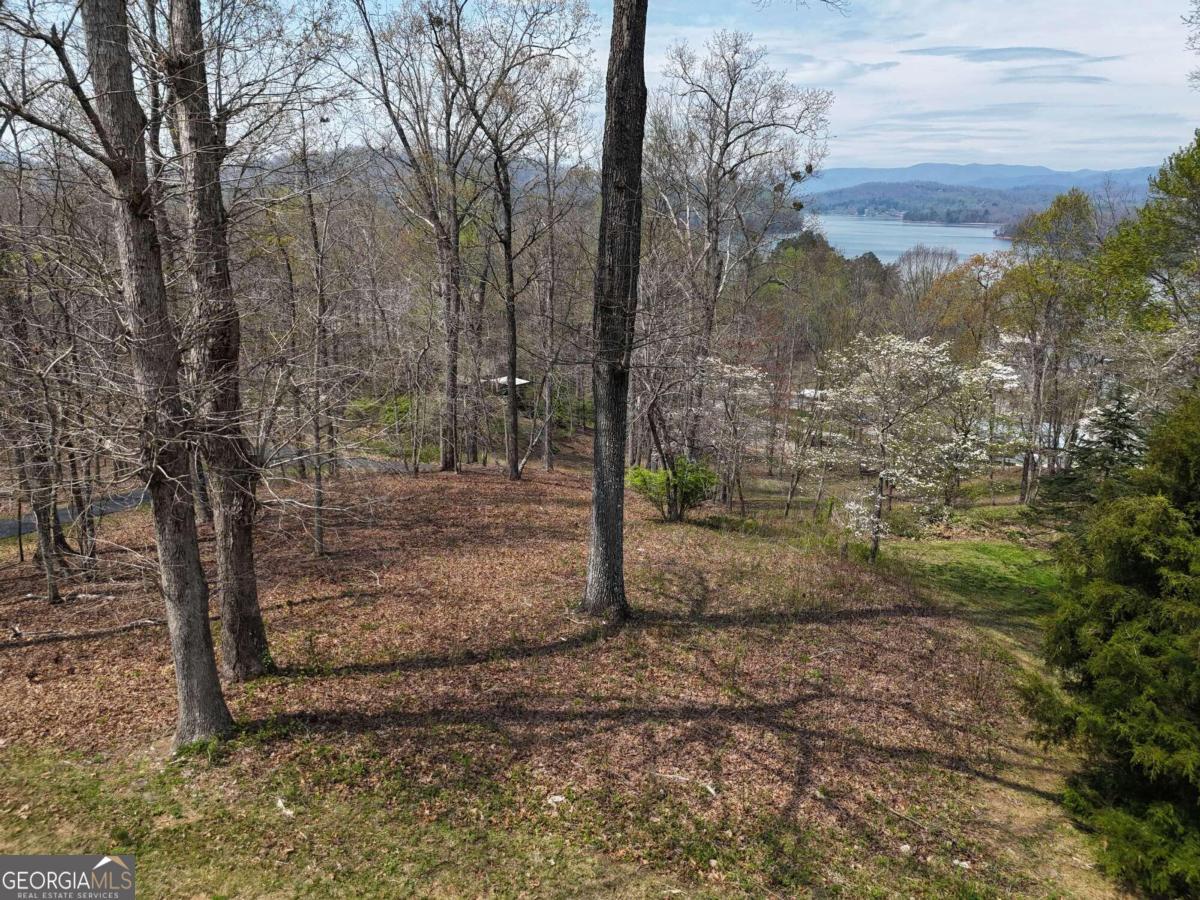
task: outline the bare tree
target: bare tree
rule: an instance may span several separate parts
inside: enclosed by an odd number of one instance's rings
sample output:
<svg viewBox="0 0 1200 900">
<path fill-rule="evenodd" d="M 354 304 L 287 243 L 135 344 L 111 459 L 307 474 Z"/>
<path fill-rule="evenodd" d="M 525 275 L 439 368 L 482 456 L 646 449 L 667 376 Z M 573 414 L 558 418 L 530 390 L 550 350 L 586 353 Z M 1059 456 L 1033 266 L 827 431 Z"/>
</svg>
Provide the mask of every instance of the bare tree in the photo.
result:
<svg viewBox="0 0 1200 900">
<path fill-rule="evenodd" d="M 413 211 L 434 236 L 444 308 L 443 317 L 446 350 L 440 464 L 443 471 L 458 470 L 459 418 L 458 380 L 463 271 L 461 247 L 462 225 L 474 193 L 464 186 L 464 169 L 477 166 L 476 154 L 478 121 L 466 107 L 459 83 L 452 77 L 430 38 L 431 18 L 417 2 L 407 2 L 381 26 L 377 26 L 364 0 L 353 0 L 367 57 L 364 66 L 348 73 L 382 111 L 393 139 L 380 148 L 379 157 L 400 175 L 401 202 Z"/>
<path fill-rule="evenodd" d="M 686 352 L 696 362 L 712 357 L 720 304 L 731 282 L 735 285 L 782 211 L 797 204 L 794 193 L 822 158 L 831 95 L 828 91 L 797 87 L 784 72 L 766 65 L 766 51 L 747 33 L 718 31 L 708 43 L 703 57 L 683 43 L 670 50 L 668 79 L 651 118 L 649 169 L 659 212 L 669 220 L 685 261 L 681 277 L 693 333 Z M 684 451 L 689 458 L 697 456 L 704 379 L 691 379 L 684 430 Z"/>
<path fill-rule="evenodd" d="M 641 245 L 643 140 L 647 103 L 644 64 L 647 0 L 615 0 L 606 83 L 605 123 L 602 144 L 600 215 L 593 311 L 593 398 L 595 410 L 595 430 L 593 450 L 593 483 L 587 580 L 580 609 L 587 614 L 622 622 L 630 612 L 624 582 L 623 556 L 624 480 L 630 364 L 636 318 Z"/>
<path fill-rule="evenodd" d="M 184 407 L 180 387 L 179 347 L 170 315 L 153 197 L 148 179 L 145 134 L 147 119 L 139 103 L 133 74 L 128 13 L 124 0 L 81 0 L 81 10 L 89 81 L 80 78 L 72 45 L 73 25 L 42 27 L 34 6 L 24 18 L 7 11 L 0 18 L 0 27 L 41 47 L 49 57 L 43 68 L 56 71 L 32 93 L 7 82 L 0 86 L 0 109 L 54 133 L 104 167 L 111 197 L 124 297 L 124 319 L 142 411 L 142 454 L 151 498 L 163 590 L 176 676 L 178 715 L 175 739 L 177 745 L 225 733 L 233 726 L 219 683 L 208 619 L 208 590 L 200 560 L 188 457 L 191 425 Z M 75 104 L 76 122 L 57 121 L 44 115 L 42 94 L 55 82 L 63 84 Z"/>
<path fill-rule="evenodd" d="M 200 0 L 170 0 L 170 53 L 167 66 L 169 84 L 177 105 L 177 132 L 183 159 L 185 194 L 189 214 L 190 262 L 200 333 L 196 348 L 198 376 L 202 384 L 203 452 L 216 481 L 212 496 L 221 605 L 223 675 L 232 681 L 246 680 L 264 673 L 270 664 L 267 638 L 259 605 L 254 551 L 255 493 L 259 474 L 251 446 L 244 432 L 239 366 L 241 337 L 240 316 L 231 279 L 226 209 L 222 195 L 221 167 L 226 148 L 211 115 Z"/>
<path fill-rule="evenodd" d="M 10 415 L 14 425 L 15 451 L 21 488 L 28 494 L 36 524 L 38 557 L 45 577 L 47 599 L 53 605 L 61 602 L 58 580 L 58 550 L 55 545 L 54 526 L 57 514 L 54 457 L 49 434 L 50 426 L 37 401 L 44 389 L 39 382 L 39 375 L 44 376 L 30 344 L 28 323 L 13 278 L 3 265 L 10 253 L 9 248 L 0 243 L 0 326 L 0 340 L 7 352 L 0 383 L 7 382 L 17 403 Z"/>
<path fill-rule="evenodd" d="M 506 343 L 506 466 L 510 480 L 520 479 L 517 301 L 533 277 L 518 278 L 517 262 L 544 231 L 548 222 L 527 230 L 523 240 L 517 234 L 518 195 L 514 187 L 514 169 L 544 126 L 536 99 L 539 79 L 551 74 L 554 60 L 580 51 L 588 20 L 586 8 L 569 0 L 525 0 L 519 3 L 482 3 L 473 18 L 464 17 L 465 0 L 455 0 L 443 8 L 444 15 L 430 13 L 432 37 L 440 55 L 462 95 L 463 102 L 476 123 L 490 157 L 497 210 L 495 233 L 501 257 L 502 278 L 500 289 L 504 303 Z"/>
</svg>

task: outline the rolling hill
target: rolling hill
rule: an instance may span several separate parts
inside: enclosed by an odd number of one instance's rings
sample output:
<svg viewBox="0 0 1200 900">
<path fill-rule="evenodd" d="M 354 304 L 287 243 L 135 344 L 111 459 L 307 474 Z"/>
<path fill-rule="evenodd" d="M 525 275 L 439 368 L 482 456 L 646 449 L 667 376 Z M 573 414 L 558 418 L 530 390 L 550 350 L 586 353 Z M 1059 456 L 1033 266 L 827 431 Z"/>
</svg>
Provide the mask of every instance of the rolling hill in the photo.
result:
<svg viewBox="0 0 1200 900">
<path fill-rule="evenodd" d="M 823 172 L 809 184 L 808 208 L 820 213 L 902 218 L 912 221 L 959 223 L 991 223 L 1008 227 L 1030 212 L 1045 208 L 1056 195 L 1075 187 L 1095 195 L 1114 194 L 1125 204 L 1138 204 L 1146 198 L 1152 167 L 1105 171 L 1086 169 L 1067 173 L 1034 166 L 921 164 L 903 168 L 834 168 Z"/>
<path fill-rule="evenodd" d="M 1149 177 L 1158 169 L 1151 166 L 1125 169 L 1060 171 L 1038 166 L 980 164 L 957 165 L 953 164 L 924 163 L 902 168 L 832 168 L 822 171 L 807 186 L 811 194 L 824 193 L 867 184 L 926 182 L 952 186 L 1005 190 L 1017 188 L 1037 188 L 1059 192 L 1075 187 L 1087 190 L 1100 190 L 1109 182 L 1118 187 L 1144 191 Z"/>
<path fill-rule="evenodd" d="M 872 182 L 817 194 L 807 204 L 812 211 L 823 213 L 903 218 L 913 221 L 934 221 L 954 224 L 978 222 L 1004 224 L 1017 220 L 1029 212 L 1044 208 L 1059 191 L 1053 188 L 1012 188 L 1007 190 L 918 181 L 897 183 Z"/>
</svg>

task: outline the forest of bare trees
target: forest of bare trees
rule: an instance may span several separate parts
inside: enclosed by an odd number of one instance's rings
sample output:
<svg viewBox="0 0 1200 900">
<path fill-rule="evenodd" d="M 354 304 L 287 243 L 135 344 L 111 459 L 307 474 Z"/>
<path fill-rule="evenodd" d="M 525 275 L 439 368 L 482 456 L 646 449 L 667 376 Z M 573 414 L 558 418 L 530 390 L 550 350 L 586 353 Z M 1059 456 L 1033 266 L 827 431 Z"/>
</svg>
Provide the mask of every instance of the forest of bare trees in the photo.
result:
<svg viewBox="0 0 1200 900">
<path fill-rule="evenodd" d="M 621 566 L 626 469 L 665 473 L 663 517 L 684 517 L 688 471 L 704 468 L 704 496 L 744 514 L 752 478 L 764 472 L 791 485 L 811 484 L 819 513 L 831 472 L 862 476 L 860 493 L 842 491 L 827 513 L 878 550 L 896 493 L 938 509 L 952 505 L 964 479 L 1020 465 L 1022 501 L 1035 500 L 1043 477 L 1068 470 L 1093 414 L 1123 392 L 1137 392 L 1147 416 L 1194 373 L 1195 308 L 1175 309 L 1172 329 L 1125 331 L 1096 276 L 1096 255 L 1118 225 L 1078 191 L 1021 225 L 1010 253 L 961 260 L 951 251 L 917 247 L 887 266 L 870 254 L 847 260 L 804 224 L 803 193 L 824 159 L 832 94 L 819 85 L 795 85 L 749 34 L 719 31 L 701 46 L 675 43 L 653 91 L 644 76 L 646 0 L 616 0 L 605 83 L 594 76 L 595 17 L 576 0 L 405 2 L 379 9 L 367 3 L 175 0 L 33 0 L 0 8 L 0 366 L 4 517 L 34 516 L 25 565 L 38 566 L 50 604 L 86 588 L 97 558 L 113 552 L 101 520 L 105 505 L 148 498 L 174 662 L 181 744 L 230 729 L 220 681 L 254 680 L 274 667 L 259 600 L 255 528 L 264 505 L 284 509 L 316 556 L 325 553 L 331 479 L 350 466 L 386 463 L 411 476 L 498 464 L 515 483 L 531 461 L 550 470 L 564 437 L 587 428 L 593 435 L 591 540 L 582 611 L 612 621 L 630 615 Z M 205 528 L 214 534 L 218 647 L 209 633 L 210 598 L 197 541 Z"/>
</svg>

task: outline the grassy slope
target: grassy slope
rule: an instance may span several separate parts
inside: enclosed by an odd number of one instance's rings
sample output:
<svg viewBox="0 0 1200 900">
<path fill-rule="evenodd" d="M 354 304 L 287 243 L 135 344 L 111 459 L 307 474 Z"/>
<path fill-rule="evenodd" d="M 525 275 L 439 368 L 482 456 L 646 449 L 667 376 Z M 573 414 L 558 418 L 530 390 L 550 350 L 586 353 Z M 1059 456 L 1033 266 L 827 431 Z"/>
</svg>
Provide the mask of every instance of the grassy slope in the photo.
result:
<svg viewBox="0 0 1200 900">
<path fill-rule="evenodd" d="M 142 896 L 729 896 L 1103 896 L 1106 888 L 1089 872 L 1080 840 L 1055 813 L 1050 797 L 1065 761 L 1040 757 L 1016 736 L 1007 688 L 1014 656 L 995 641 L 974 639 L 960 620 L 1017 636 L 1018 655 L 1054 584 L 1043 553 L 996 539 L 895 544 L 892 573 L 882 578 L 793 547 L 814 543 L 799 530 L 657 526 L 635 505 L 630 538 L 630 585 L 644 620 L 618 635 L 601 635 L 563 614 L 578 586 L 584 495 L 571 480 L 512 495 L 504 485 L 391 482 L 406 502 L 389 505 L 404 546 L 449 542 L 449 574 L 417 551 L 365 556 L 359 546 L 382 540 L 347 521 L 327 573 L 291 562 L 267 573 L 264 599 L 284 674 L 230 695 L 245 731 L 234 741 L 165 760 L 170 701 L 161 655 L 137 667 L 156 634 L 46 648 L 0 649 L 0 681 L 14 718 L 0 733 L 0 848 L 5 852 L 136 851 Z M 495 532 L 488 541 L 467 541 L 491 510 L 505 530 L 517 520 L 572 530 L 525 553 Z M 471 530 L 428 523 L 448 502 L 469 508 Z M 109 721 L 105 699 L 120 705 L 133 690 L 142 704 L 135 719 Z M 0 601 L 30 614 L 19 583 L 4 583 Z M 523 603 L 519 619 L 495 619 L 494 610 Z M 412 664 L 431 644 L 445 662 Z M 931 611 L 918 599 L 931 591 L 940 605 Z"/>
<path fill-rule="evenodd" d="M 1013 671 L 1039 666 L 1038 654 L 1044 620 L 1054 609 L 1054 594 L 1062 587 L 1052 554 L 1042 545 L 1043 534 L 1032 524 L 1023 507 L 1011 505 L 980 505 L 959 515 L 959 533 L 954 539 L 927 541 L 901 540 L 890 544 L 885 562 L 907 572 L 925 586 L 945 608 L 954 609 L 994 638 L 995 651 L 1011 661 Z M 1047 872 L 1048 896 L 1123 896 L 1123 890 L 1102 880 L 1094 871 L 1089 840 L 1076 829 L 1057 805 L 1057 795 L 1075 760 L 1062 750 L 1037 746 L 1022 737 L 1023 724 L 1014 722 L 1001 752 L 1000 775 L 984 796 L 983 816 L 998 825 L 993 845 L 996 853 L 1021 857 L 1024 863 Z"/>
</svg>

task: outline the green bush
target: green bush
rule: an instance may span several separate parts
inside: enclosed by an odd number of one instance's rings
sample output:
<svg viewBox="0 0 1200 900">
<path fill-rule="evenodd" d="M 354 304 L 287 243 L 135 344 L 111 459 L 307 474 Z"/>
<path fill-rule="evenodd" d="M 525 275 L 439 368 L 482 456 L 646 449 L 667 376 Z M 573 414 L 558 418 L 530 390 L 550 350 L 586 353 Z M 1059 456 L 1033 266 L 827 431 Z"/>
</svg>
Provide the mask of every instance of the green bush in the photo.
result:
<svg viewBox="0 0 1200 900">
<path fill-rule="evenodd" d="M 1147 452 L 1147 466 L 1142 483 L 1145 489 L 1163 493 L 1172 503 L 1189 517 L 1194 527 L 1200 527 L 1200 394 L 1193 393 L 1152 433 Z"/>
<path fill-rule="evenodd" d="M 1150 437 L 1149 465 L 1133 479 L 1156 492 L 1122 497 L 1095 507 L 1082 530 L 1062 554 L 1069 587 L 1048 630 L 1044 657 L 1059 677 L 1057 685 L 1035 678 L 1026 683 L 1023 694 L 1043 740 L 1071 742 L 1085 754 L 1086 766 L 1064 797 L 1069 810 L 1102 837 L 1101 863 L 1110 873 L 1134 882 L 1144 890 L 1159 896 L 1200 896 L 1200 536 L 1193 516 L 1200 494 L 1194 474 L 1200 465 L 1200 418 L 1195 397 L 1162 422 Z"/>
<path fill-rule="evenodd" d="M 703 465 L 685 458 L 678 458 L 673 469 L 652 470 L 637 465 L 629 469 L 626 478 L 626 485 L 639 495 L 655 504 L 665 521 L 682 521 L 688 510 L 695 508 L 703 502 L 716 485 L 718 480 L 716 473 Z"/>
</svg>

